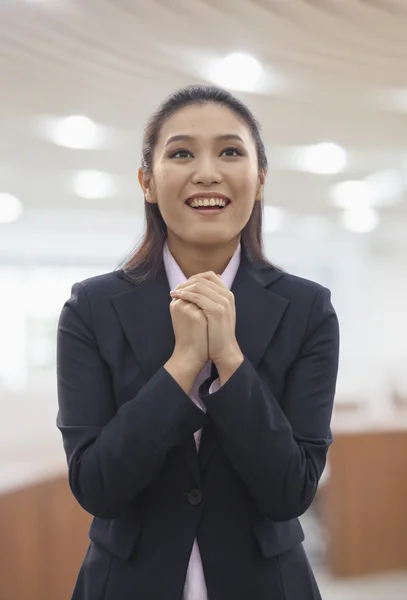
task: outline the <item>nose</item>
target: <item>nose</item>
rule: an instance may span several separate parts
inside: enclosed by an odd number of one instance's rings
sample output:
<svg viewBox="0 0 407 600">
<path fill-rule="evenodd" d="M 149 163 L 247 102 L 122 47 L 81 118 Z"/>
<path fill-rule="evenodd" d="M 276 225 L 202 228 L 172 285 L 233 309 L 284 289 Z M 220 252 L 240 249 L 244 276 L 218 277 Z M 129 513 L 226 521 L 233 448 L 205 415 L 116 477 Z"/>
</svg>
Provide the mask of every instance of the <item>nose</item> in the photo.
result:
<svg viewBox="0 0 407 600">
<path fill-rule="evenodd" d="M 207 156 L 208 157 L 202 157 L 195 162 L 195 169 L 193 175 L 192 180 L 195 185 L 210 186 L 221 182 L 222 178 L 220 170 L 217 165 L 215 160 L 211 157 Z"/>
</svg>

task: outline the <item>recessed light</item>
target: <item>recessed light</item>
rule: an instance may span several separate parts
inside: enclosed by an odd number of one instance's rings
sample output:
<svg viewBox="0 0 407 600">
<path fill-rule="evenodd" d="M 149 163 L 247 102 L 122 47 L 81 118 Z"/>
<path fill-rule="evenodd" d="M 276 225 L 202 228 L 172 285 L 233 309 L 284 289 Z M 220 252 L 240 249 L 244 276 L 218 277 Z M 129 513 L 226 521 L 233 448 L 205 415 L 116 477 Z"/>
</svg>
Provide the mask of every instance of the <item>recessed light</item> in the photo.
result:
<svg viewBox="0 0 407 600">
<path fill-rule="evenodd" d="M 377 199 L 377 193 L 373 184 L 365 180 L 361 180 L 359 181 L 344 181 L 333 185 L 330 190 L 330 194 L 332 202 L 335 206 L 345 209 L 360 208 L 368 208 L 376 205 Z"/>
<path fill-rule="evenodd" d="M 240 52 L 235 52 L 218 61 L 210 70 L 209 76 L 213 82 L 226 88 L 244 91 L 251 91 L 259 82 L 263 73 L 263 69 L 261 63 L 255 58 L 248 54 Z"/>
<path fill-rule="evenodd" d="M 336 174 L 342 171 L 346 167 L 347 158 L 345 150 L 340 146 L 334 143 L 323 143 L 312 146 L 308 146 L 299 150 L 295 153 L 295 160 L 297 168 L 301 170 L 316 174 L 327 175 Z"/>
<path fill-rule="evenodd" d="M 21 215 L 23 211 L 23 207 L 19 199 L 13 195 L 8 193 L 0 193 L 0 223 L 5 224 L 14 222 L 18 220 Z"/>
<path fill-rule="evenodd" d="M 115 191 L 115 186 L 113 177 L 107 173 L 94 170 L 88 171 L 81 171 L 75 174 L 73 178 L 73 191 L 79 196 L 86 199 L 102 199 L 113 195 Z"/>
<path fill-rule="evenodd" d="M 57 121 L 50 122 L 47 127 L 48 135 L 53 142 L 61 146 L 73 149 L 96 149 L 102 147 L 104 140 L 103 129 L 86 116 L 76 115 L 72 115 L 61 119 Z"/>
</svg>

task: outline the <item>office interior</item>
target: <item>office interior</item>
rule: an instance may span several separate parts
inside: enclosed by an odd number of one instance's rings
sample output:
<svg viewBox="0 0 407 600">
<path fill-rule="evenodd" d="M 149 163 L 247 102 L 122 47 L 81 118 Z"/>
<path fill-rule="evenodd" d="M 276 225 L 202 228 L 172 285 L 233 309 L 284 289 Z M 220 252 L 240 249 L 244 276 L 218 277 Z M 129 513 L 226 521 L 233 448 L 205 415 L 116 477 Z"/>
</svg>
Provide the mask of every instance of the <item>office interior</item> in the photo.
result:
<svg viewBox="0 0 407 600">
<path fill-rule="evenodd" d="M 340 366 L 332 427 L 334 441 L 315 501 L 301 520 L 306 534 L 305 546 L 325 600 L 397 600 L 407 598 L 407 167 L 407 3 L 403 0 L 324 0 L 187 0 L 3 0 L 0 4 L 0 594 L 2 600 L 67 600 L 87 545 L 90 517 L 77 505 L 70 493 L 61 436 L 55 424 L 57 410 L 55 357 L 58 316 L 74 282 L 114 269 L 140 240 L 144 228 L 143 199 L 137 180 L 143 128 L 152 110 L 174 89 L 193 83 L 214 83 L 230 90 L 247 103 L 261 123 L 269 162 L 264 211 L 264 246 L 269 259 L 287 271 L 314 280 L 330 288 L 341 326 Z"/>
</svg>

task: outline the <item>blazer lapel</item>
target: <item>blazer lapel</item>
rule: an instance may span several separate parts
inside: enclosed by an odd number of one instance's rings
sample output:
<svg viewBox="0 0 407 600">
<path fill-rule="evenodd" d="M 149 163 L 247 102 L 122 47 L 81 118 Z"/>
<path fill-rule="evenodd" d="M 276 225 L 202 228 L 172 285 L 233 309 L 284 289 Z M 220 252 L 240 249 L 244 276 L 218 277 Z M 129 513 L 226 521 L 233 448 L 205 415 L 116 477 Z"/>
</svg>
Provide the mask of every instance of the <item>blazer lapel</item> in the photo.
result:
<svg viewBox="0 0 407 600">
<path fill-rule="evenodd" d="M 250 361 L 255 368 L 258 366 L 289 304 L 288 300 L 272 292 L 269 288 L 276 281 L 282 277 L 284 273 L 272 268 L 262 269 L 250 264 L 244 256 L 242 267 L 238 272 L 232 290 L 235 296 L 236 312 L 236 338 L 243 353 Z"/>
<path fill-rule="evenodd" d="M 171 301 L 169 284 L 164 267 L 161 267 L 155 278 L 138 285 L 132 285 L 129 290 L 113 297 L 112 301 L 128 341 L 144 374 L 147 382 L 167 361 L 173 352 L 175 341 L 169 307 Z M 201 476 L 194 437 L 192 436 L 181 446 L 187 461 L 198 484 L 201 485 Z"/>
<path fill-rule="evenodd" d="M 258 366 L 287 308 L 289 301 L 268 289 L 275 281 L 282 277 L 284 273 L 272 268 L 259 268 L 250 263 L 242 251 L 242 261 L 231 289 L 235 296 L 236 314 L 236 339 L 243 353 L 255 368 Z M 209 424 L 204 427 L 199 455 L 199 462 L 202 470 L 206 466 L 217 444 L 215 432 Z M 217 374 L 213 373 L 212 379 L 216 378 Z"/>
</svg>

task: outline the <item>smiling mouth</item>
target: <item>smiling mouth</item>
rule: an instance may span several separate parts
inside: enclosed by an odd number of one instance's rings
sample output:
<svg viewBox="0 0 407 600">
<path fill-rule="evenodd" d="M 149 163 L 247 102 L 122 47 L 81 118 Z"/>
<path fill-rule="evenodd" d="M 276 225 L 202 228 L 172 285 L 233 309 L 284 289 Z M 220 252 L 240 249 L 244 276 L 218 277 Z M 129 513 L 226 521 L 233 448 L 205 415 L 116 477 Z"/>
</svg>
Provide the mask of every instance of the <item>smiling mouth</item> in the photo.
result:
<svg viewBox="0 0 407 600">
<path fill-rule="evenodd" d="M 229 199 L 225 198 L 214 197 L 210 198 L 200 198 L 196 197 L 187 200 L 186 203 L 189 207 L 196 211 L 209 212 L 220 212 L 224 210 L 231 202 Z"/>
</svg>

